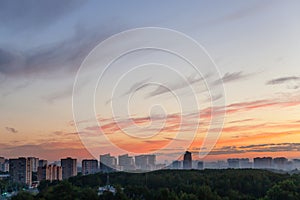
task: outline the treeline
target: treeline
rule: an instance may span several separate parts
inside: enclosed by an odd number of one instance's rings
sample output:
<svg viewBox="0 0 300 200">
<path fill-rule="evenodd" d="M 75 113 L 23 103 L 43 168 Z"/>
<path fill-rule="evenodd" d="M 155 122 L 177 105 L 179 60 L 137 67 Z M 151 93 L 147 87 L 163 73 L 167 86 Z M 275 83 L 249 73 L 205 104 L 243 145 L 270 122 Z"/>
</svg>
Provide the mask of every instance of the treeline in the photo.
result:
<svg viewBox="0 0 300 200">
<path fill-rule="evenodd" d="M 106 192 L 102 195 L 98 196 L 97 191 L 98 187 L 106 185 L 107 179 L 107 175 L 101 173 L 92 175 L 71 177 L 68 181 L 50 183 L 45 181 L 41 183 L 39 187 L 40 193 L 35 196 L 22 192 L 11 199 L 16 200 L 22 199 L 43 200 L 61 199 L 70 200 L 78 199 L 101 200 L 151 200 L 155 199 L 160 200 L 194 200 L 198 199 L 205 200 L 236 200 L 249 200 L 253 199 L 270 200 L 276 199 L 293 200 L 300 199 L 300 174 L 291 175 L 287 174 L 281 174 L 263 170 L 246 169 L 238 170 L 228 169 L 226 170 L 164 170 L 147 173 L 130 173 L 118 172 L 109 174 L 109 182 L 116 188 L 117 192 L 114 196 L 111 192 Z"/>
</svg>

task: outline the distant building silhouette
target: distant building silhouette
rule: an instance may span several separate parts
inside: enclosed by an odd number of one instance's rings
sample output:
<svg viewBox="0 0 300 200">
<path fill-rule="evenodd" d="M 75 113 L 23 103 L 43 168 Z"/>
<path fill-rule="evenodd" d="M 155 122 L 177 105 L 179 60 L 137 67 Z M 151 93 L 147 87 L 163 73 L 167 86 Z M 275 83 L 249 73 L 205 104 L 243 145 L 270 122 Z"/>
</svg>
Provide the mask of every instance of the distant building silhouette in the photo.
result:
<svg viewBox="0 0 300 200">
<path fill-rule="evenodd" d="M 146 170 L 152 170 L 156 168 L 156 155 L 137 155 L 139 156 L 135 156 L 135 164 L 137 168 L 137 169 Z"/>
<path fill-rule="evenodd" d="M 257 157 L 253 159 L 254 161 L 254 168 L 261 169 L 271 169 L 272 167 L 272 157 Z"/>
<path fill-rule="evenodd" d="M 31 186 L 32 182 L 32 170 L 31 163 L 28 158 L 20 157 L 21 158 L 13 159 L 9 159 L 9 173 L 12 181 L 15 182 L 26 184 L 26 185 Z"/>
<path fill-rule="evenodd" d="M 203 161 L 198 161 L 197 165 L 197 169 L 202 170 L 204 169 L 204 165 Z"/>
<path fill-rule="evenodd" d="M 85 175 L 97 173 L 99 171 L 98 166 L 98 160 L 92 159 L 84 159 L 86 160 L 82 160 L 82 174 Z"/>
<path fill-rule="evenodd" d="M 134 161 L 133 157 L 129 156 L 127 155 L 129 154 L 126 154 L 118 156 L 118 165 L 120 166 L 120 170 L 133 170 L 134 168 Z"/>
<path fill-rule="evenodd" d="M 64 179 L 68 179 L 69 177 L 76 176 L 77 174 L 77 159 L 74 159 L 70 157 L 63 159 L 61 159 L 62 173 L 62 178 Z"/>
<path fill-rule="evenodd" d="M 51 165 L 45 165 L 41 167 L 38 167 L 37 176 L 38 181 L 47 180 L 49 180 L 51 182 L 57 180 L 62 180 L 62 168 L 61 166 Z"/>
<path fill-rule="evenodd" d="M 8 172 L 9 170 L 9 160 L 5 159 L 4 157 L 0 157 L 0 171 L 3 172 Z"/>
<path fill-rule="evenodd" d="M 181 169 L 182 168 L 181 163 L 181 161 L 175 160 L 177 161 L 173 161 L 172 164 L 172 169 Z"/>
<path fill-rule="evenodd" d="M 183 164 L 183 169 L 191 169 L 192 167 L 192 157 L 191 152 L 187 151 L 186 151 L 184 155 Z"/>
<path fill-rule="evenodd" d="M 112 156 L 109 154 L 103 154 L 105 155 L 100 155 L 100 171 L 105 172 L 111 172 L 116 171 L 117 163 L 117 159 L 113 156 Z"/>
<path fill-rule="evenodd" d="M 240 160 L 237 158 L 230 158 L 232 159 L 227 159 L 228 167 L 231 168 L 236 169 L 240 168 Z"/>
<path fill-rule="evenodd" d="M 273 159 L 274 167 L 275 169 L 284 170 L 285 170 L 288 164 L 288 159 L 284 157 L 278 157 Z"/>
</svg>

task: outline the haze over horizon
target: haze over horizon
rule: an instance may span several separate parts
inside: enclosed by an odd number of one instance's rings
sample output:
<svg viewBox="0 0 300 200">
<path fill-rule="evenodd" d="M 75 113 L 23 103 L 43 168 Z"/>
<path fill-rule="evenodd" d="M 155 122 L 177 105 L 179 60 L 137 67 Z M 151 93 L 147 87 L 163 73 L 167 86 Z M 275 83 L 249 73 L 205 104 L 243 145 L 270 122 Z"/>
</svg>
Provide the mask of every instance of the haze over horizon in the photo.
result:
<svg viewBox="0 0 300 200">
<path fill-rule="evenodd" d="M 195 158 L 201 147 L 212 116 L 216 116 L 226 112 L 223 129 L 217 143 L 203 160 L 220 160 L 228 158 L 250 158 L 261 156 L 300 158 L 300 46 L 299 1 L 261 1 L 255 0 L 247 1 L 229 0 L 216 4 L 210 1 L 177 2 L 171 1 L 158 2 L 122 1 L 105 2 L 95 1 L 17 1 L 1 0 L 0 5 L 0 137 L 0 156 L 9 157 L 32 156 L 53 160 L 58 160 L 63 157 L 76 157 L 80 159 L 93 157 L 83 144 L 80 138 L 85 134 L 96 139 L 99 129 L 115 144 L 129 152 L 139 154 L 151 152 L 159 148 L 164 150 L 163 159 L 173 160 L 186 150 L 193 151 Z M 204 47 L 218 67 L 220 75 L 210 73 L 210 68 L 202 72 L 202 77 L 194 74 L 187 64 L 166 54 L 148 50 L 137 52 L 119 60 L 109 68 L 102 80 L 100 89 L 95 91 L 95 114 L 100 127 L 91 125 L 89 117 L 74 123 L 72 105 L 73 86 L 77 72 L 89 52 L 101 42 L 113 35 L 131 29 L 145 27 L 159 27 L 178 31 L 192 38 Z M 187 136 L 199 121 L 199 125 L 190 147 L 180 146 L 170 149 L 163 149 L 170 141 L 175 140 L 177 132 Z M 180 107 L 170 91 L 153 84 L 162 81 L 171 91 L 175 91 L 186 105 L 192 104 L 195 93 L 201 105 L 199 109 L 187 106 L 184 114 L 180 112 Z M 149 64 L 153 59 L 166 61 L 186 78 L 187 84 L 181 80 L 177 73 L 172 74 L 163 66 L 153 62 Z M 108 57 L 122 47 L 139 40 L 133 37 L 105 50 Z M 121 76 L 143 62 L 148 64 L 124 79 L 118 87 L 113 88 Z M 110 153 L 114 155 L 120 154 L 107 144 L 98 142 L 99 154 Z M 210 95 L 206 84 L 213 88 L 224 87 L 224 93 L 214 93 Z M 145 139 L 136 140 L 122 133 L 125 129 Z M 79 90 L 82 97 L 89 88 L 89 83 L 83 82 Z M 214 108 L 212 103 L 224 99 L 225 104 Z M 112 99 L 111 92 L 115 88 L 116 96 Z M 81 130 L 76 129 L 76 123 L 81 125 Z M 112 115 L 112 107 L 116 113 L 117 118 Z M 123 112 L 123 108 L 130 110 L 129 114 Z M 150 137 L 156 130 L 158 135 Z M 190 85 L 195 89 L 191 94 Z M 84 110 L 86 105 L 78 108 Z M 158 38 L 163 42 L 165 38 Z M 86 73 L 95 73 L 91 70 Z M 219 132 L 218 128 L 212 131 Z"/>
</svg>

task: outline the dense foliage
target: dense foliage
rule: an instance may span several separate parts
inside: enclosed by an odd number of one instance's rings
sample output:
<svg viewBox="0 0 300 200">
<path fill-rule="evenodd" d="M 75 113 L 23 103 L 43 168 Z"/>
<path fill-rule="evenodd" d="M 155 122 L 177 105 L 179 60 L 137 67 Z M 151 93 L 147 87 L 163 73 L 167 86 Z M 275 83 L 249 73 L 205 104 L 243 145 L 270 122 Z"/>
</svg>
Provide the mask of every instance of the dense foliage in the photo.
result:
<svg viewBox="0 0 300 200">
<path fill-rule="evenodd" d="M 249 169 L 237 170 L 230 169 L 226 170 L 164 170 L 147 173 L 138 173 L 140 174 L 118 172 L 109 174 L 109 178 L 110 184 L 115 186 L 117 192 L 114 196 L 111 192 L 106 192 L 100 196 L 97 195 L 97 188 L 106 184 L 107 179 L 107 175 L 101 173 L 92 175 L 72 177 L 67 181 L 52 183 L 46 182 L 42 182 L 39 187 L 40 192 L 37 196 L 32 196 L 23 192 L 13 198 L 13 200 L 26 199 L 52 200 L 53 199 L 90 199 L 88 200 L 98 199 L 141 200 L 139 199 L 151 200 L 155 199 L 160 200 L 194 200 L 199 199 L 203 200 L 234 199 L 250 199 L 272 200 L 281 199 L 289 200 L 296 199 L 300 199 L 300 175 L 296 174 L 292 175 L 275 173 L 270 171 Z"/>
</svg>

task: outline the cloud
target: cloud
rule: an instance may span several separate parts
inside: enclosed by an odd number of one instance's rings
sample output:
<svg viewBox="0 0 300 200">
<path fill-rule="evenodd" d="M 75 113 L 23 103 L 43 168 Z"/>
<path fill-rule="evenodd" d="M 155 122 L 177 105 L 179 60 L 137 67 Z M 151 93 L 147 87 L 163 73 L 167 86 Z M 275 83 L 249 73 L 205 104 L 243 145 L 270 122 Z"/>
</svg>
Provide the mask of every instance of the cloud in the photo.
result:
<svg viewBox="0 0 300 200">
<path fill-rule="evenodd" d="M 266 84 L 269 85 L 281 84 L 289 81 L 295 81 L 300 80 L 300 77 L 296 76 L 290 76 L 288 77 L 284 77 L 273 79 L 267 82 Z"/>
<path fill-rule="evenodd" d="M 214 82 L 214 85 L 218 85 L 223 83 L 227 83 L 239 80 L 243 80 L 242 79 L 247 77 L 251 75 L 252 74 L 245 74 L 241 71 L 237 72 L 229 73 L 227 73 L 222 77 Z"/>
<path fill-rule="evenodd" d="M 9 127 L 5 127 L 6 130 L 11 133 L 18 133 L 18 132 L 15 128 Z"/>
<path fill-rule="evenodd" d="M 266 82 L 266 85 L 275 85 L 284 84 L 288 84 L 287 87 L 289 89 L 298 89 L 300 85 L 300 77 L 298 76 L 285 76 L 287 77 L 282 77 L 270 80 Z"/>
<path fill-rule="evenodd" d="M 192 75 L 188 77 L 187 78 L 185 81 L 180 81 L 180 82 L 162 85 L 160 85 L 153 91 L 149 93 L 146 97 L 147 98 L 148 98 L 160 95 L 167 93 L 176 91 L 180 89 L 187 88 L 185 87 L 190 87 L 194 84 L 195 84 L 204 80 L 205 77 L 206 78 L 210 76 L 208 75 L 207 74 L 204 78 L 195 75 Z"/>
<path fill-rule="evenodd" d="M 296 151 L 296 152 L 300 150 L 300 143 L 279 143 L 273 144 L 275 143 L 271 143 L 267 144 L 261 144 L 242 146 L 223 146 L 218 148 L 214 148 L 209 154 L 210 155 L 217 155 L 236 154 L 242 154 L 252 152 L 287 152 Z M 194 153 L 200 153 L 196 151 L 195 151 Z M 194 150 L 198 150 L 197 148 Z"/>
<path fill-rule="evenodd" d="M 147 78 L 147 79 L 142 80 L 133 84 L 130 88 L 130 89 L 123 93 L 125 94 L 121 95 L 121 97 L 131 94 L 140 90 L 143 89 L 143 88 L 148 86 L 147 82 L 148 83 L 150 79 L 151 78 Z"/>
<path fill-rule="evenodd" d="M 16 32 L 25 31 L 29 29 L 34 30 L 41 30 L 41 28 L 45 28 L 71 13 L 75 10 L 80 8 L 85 2 L 77 0 L 72 1 L 64 0 L 40 1 L 31 0 L 23 1 L 18 1 L 2 0 L 0 3 L 0 26 L 6 28 L 12 32 Z"/>
<path fill-rule="evenodd" d="M 9 47 L 0 47 L 0 74 L 10 77 L 23 77 L 34 76 L 37 78 L 52 77 L 61 77 L 65 78 L 65 75 L 75 74 L 83 60 L 94 47 L 97 44 L 115 33 L 120 31 L 120 27 L 107 27 L 88 29 L 81 25 L 74 27 L 74 32 L 67 38 L 60 41 L 48 44 L 43 44 L 37 47 L 24 51 L 14 48 L 10 45 Z"/>
</svg>

